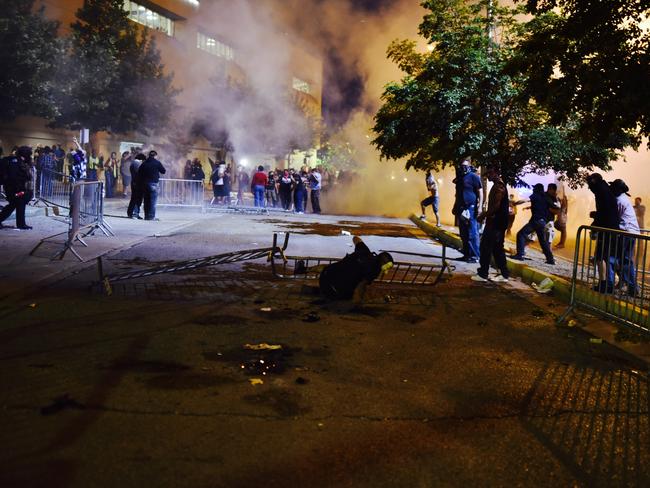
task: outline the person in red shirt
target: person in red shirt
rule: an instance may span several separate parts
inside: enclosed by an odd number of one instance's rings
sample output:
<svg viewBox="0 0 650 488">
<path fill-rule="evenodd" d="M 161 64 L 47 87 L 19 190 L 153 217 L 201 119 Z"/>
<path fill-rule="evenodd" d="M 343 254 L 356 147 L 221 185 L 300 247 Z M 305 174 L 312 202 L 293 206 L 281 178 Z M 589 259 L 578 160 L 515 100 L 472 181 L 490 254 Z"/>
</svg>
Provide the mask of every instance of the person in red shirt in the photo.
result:
<svg viewBox="0 0 650 488">
<path fill-rule="evenodd" d="M 255 207 L 265 207 L 264 196 L 265 188 L 267 184 L 268 180 L 268 176 L 264 171 L 264 167 L 260 165 L 257 172 L 253 176 L 251 183 L 252 188 L 254 196 L 254 203 Z"/>
</svg>

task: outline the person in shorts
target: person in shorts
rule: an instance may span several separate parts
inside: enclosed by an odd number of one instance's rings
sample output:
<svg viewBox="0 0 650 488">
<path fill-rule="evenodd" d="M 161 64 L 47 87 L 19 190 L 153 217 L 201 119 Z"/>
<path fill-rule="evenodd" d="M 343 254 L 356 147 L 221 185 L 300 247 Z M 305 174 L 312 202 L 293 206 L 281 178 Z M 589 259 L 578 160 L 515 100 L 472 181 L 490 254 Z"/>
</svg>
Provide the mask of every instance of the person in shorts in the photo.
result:
<svg viewBox="0 0 650 488">
<path fill-rule="evenodd" d="M 436 181 L 430 170 L 427 170 L 425 180 L 427 190 L 430 194 L 428 197 L 421 201 L 421 215 L 420 217 L 423 221 L 426 217 L 425 210 L 427 206 L 431 205 L 436 219 L 436 224 L 439 228 L 441 225 L 439 215 L 439 199 L 438 186 Z"/>
</svg>

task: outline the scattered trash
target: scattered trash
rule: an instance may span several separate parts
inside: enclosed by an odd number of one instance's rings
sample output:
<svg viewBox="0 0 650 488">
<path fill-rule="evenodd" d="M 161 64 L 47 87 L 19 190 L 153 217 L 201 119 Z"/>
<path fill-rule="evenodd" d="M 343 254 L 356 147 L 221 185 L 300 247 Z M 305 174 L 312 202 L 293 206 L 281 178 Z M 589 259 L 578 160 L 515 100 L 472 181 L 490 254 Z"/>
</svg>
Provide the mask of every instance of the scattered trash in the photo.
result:
<svg viewBox="0 0 650 488">
<path fill-rule="evenodd" d="M 36 303 L 32 303 L 28 305 L 30 306 L 28 307 L 34 308 L 38 305 Z"/>
<path fill-rule="evenodd" d="M 533 282 L 531 286 L 534 289 L 539 293 L 542 294 L 548 294 L 552 289 L 554 285 L 554 284 L 553 280 L 547 277 L 542 280 L 539 284 L 537 284 Z"/>
<path fill-rule="evenodd" d="M 296 384 L 303 385 L 307 384 L 310 381 L 307 379 L 302 377 L 298 377 L 295 381 Z"/>
<path fill-rule="evenodd" d="M 282 345 L 272 345 L 267 343 L 251 344 L 247 344 L 243 345 L 244 349 L 253 350 L 277 350 L 282 349 Z M 219 352 L 218 355 L 222 355 Z"/>
<path fill-rule="evenodd" d="M 390 302 L 394 301 L 394 297 L 391 295 L 385 295 L 384 298 L 385 303 L 392 303 Z"/>
<path fill-rule="evenodd" d="M 488 324 L 489 323 L 485 320 L 482 320 L 478 321 L 477 325 L 481 327 L 486 327 Z"/>
<path fill-rule="evenodd" d="M 403 379 L 402 381 L 403 383 L 407 383 L 409 381 L 407 379 Z"/>
<path fill-rule="evenodd" d="M 249 382 L 252 386 L 258 385 L 262 385 L 264 383 L 262 379 L 256 378 L 251 378 L 250 377 Z"/>
<path fill-rule="evenodd" d="M 81 404 L 72 398 L 67 394 L 62 395 L 62 396 L 55 398 L 51 404 L 40 409 L 40 413 L 43 415 L 51 415 L 59 412 L 66 409 L 85 409 L 85 405 Z"/>
<path fill-rule="evenodd" d="M 270 307 L 264 307 L 260 308 L 260 311 L 265 312 L 271 312 L 272 310 L 272 308 Z"/>
<path fill-rule="evenodd" d="M 317 426 L 320 430 L 321 429 L 324 427 L 324 424 L 319 422 L 318 424 L 317 422 Z"/>
<path fill-rule="evenodd" d="M 575 319 L 571 319 L 567 322 L 567 326 L 570 327 L 574 327 L 578 325 L 577 321 Z"/>
<path fill-rule="evenodd" d="M 595 344 L 602 344 L 603 342 L 604 341 L 600 338 L 590 338 L 590 343 Z"/>
<path fill-rule="evenodd" d="M 542 318 L 545 314 L 545 312 L 543 310 L 539 309 L 535 309 L 532 311 L 532 315 L 537 318 Z"/>
<path fill-rule="evenodd" d="M 341 235 L 346 236 L 351 236 L 351 233 L 349 231 L 343 230 L 341 231 Z"/>
<path fill-rule="evenodd" d="M 314 312 L 310 312 L 303 318 L 303 322 L 315 322 L 320 321 L 320 316 L 316 313 Z"/>
</svg>

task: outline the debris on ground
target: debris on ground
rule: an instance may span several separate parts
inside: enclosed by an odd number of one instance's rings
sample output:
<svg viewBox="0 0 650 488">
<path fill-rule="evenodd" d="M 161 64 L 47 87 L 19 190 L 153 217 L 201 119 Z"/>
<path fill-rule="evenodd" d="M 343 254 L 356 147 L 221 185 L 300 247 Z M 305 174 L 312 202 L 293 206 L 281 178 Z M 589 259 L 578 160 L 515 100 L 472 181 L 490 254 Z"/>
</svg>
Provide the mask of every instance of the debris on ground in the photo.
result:
<svg viewBox="0 0 650 488">
<path fill-rule="evenodd" d="M 302 377 L 298 377 L 295 381 L 296 384 L 303 385 L 307 384 L 310 381 L 307 379 Z"/>
<path fill-rule="evenodd" d="M 260 308 L 260 311 L 265 312 L 271 312 L 272 310 L 272 308 L 270 307 L 264 307 Z"/>
<path fill-rule="evenodd" d="M 34 308 L 38 305 L 36 303 L 32 303 L 30 304 L 29 305 L 30 308 Z"/>
<path fill-rule="evenodd" d="M 579 324 L 578 323 L 575 319 L 571 319 L 567 322 L 567 326 L 570 327 L 575 327 Z"/>
<path fill-rule="evenodd" d="M 341 230 L 341 235 L 344 236 L 351 236 L 351 232 L 345 230 Z"/>
<path fill-rule="evenodd" d="M 51 404 L 41 408 L 40 413 L 45 416 L 54 414 L 66 409 L 75 409 L 80 410 L 85 409 L 85 406 L 72 398 L 67 394 L 62 395 L 62 396 L 55 398 Z"/>
<path fill-rule="evenodd" d="M 589 342 L 593 344 L 602 344 L 603 342 L 604 341 L 600 338 L 590 338 L 590 340 Z"/>
<path fill-rule="evenodd" d="M 544 317 L 545 313 L 542 309 L 537 308 L 532 311 L 532 315 L 536 318 L 540 318 Z"/>
<path fill-rule="evenodd" d="M 538 284 L 533 282 L 531 286 L 536 291 L 541 294 L 546 294 L 550 293 L 554 285 L 554 281 L 548 277 L 546 277 Z"/>
<path fill-rule="evenodd" d="M 243 345 L 244 349 L 253 350 L 278 350 L 282 348 L 282 346 L 280 345 L 274 345 L 266 343 L 252 344 L 248 344 Z"/>
<path fill-rule="evenodd" d="M 253 386 L 259 385 L 263 385 L 263 380 L 258 378 L 250 378 L 249 381 L 249 383 Z"/>
<path fill-rule="evenodd" d="M 396 298 L 391 295 L 385 295 L 384 298 L 384 302 L 387 303 L 391 303 Z"/>
<path fill-rule="evenodd" d="M 320 316 L 316 313 L 314 312 L 310 312 L 303 318 L 303 322 L 309 322 L 311 323 L 316 322 L 321 320 Z"/>
</svg>

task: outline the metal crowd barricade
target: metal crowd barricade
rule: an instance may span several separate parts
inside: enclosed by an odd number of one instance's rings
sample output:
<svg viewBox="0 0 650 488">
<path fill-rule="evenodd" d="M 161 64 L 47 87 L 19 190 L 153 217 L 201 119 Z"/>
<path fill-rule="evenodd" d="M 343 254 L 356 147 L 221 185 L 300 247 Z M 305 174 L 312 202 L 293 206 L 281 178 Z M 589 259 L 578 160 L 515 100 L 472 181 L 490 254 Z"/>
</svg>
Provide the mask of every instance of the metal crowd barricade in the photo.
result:
<svg viewBox="0 0 650 488">
<path fill-rule="evenodd" d="M 203 209 L 205 204 L 204 191 L 204 180 L 166 179 L 160 179 L 157 200 L 157 206 L 182 207 L 191 207 Z"/>
<path fill-rule="evenodd" d="M 561 324 L 575 308 L 582 308 L 595 312 L 626 326 L 639 333 L 650 335 L 650 233 L 647 229 L 638 234 L 590 226 L 581 226 L 578 230 L 574 258 L 569 308 L 558 320 Z"/>
<path fill-rule="evenodd" d="M 100 229 L 106 236 L 115 236 L 109 224 L 104 220 L 103 209 L 103 183 L 96 181 L 81 181 L 72 183 L 71 192 L 68 203 L 70 210 L 69 227 L 63 249 L 56 254 L 52 259 L 62 259 L 68 250 L 74 254 L 82 262 L 83 260 L 74 247 L 74 243 L 78 242 L 85 247 L 89 246 L 83 239 Z M 59 234 L 41 240 L 39 244 L 29 253 L 32 254 L 48 239 Z"/>
<path fill-rule="evenodd" d="M 435 285 L 439 283 L 446 271 L 450 276 L 452 269 L 446 258 L 446 247 L 443 243 L 441 256 L 435 256 L 441 260 L 440 264 L 405 262 L 394 262 L 393 267 L 375 281 L 381 283 L 417 285 Z M 341 260 L 341 258 L 310 256 L 282 256 L 281 262 L 277 262 L 274 255 L 270 255 L 270 259 L 273 275 L 278 278 L 289 279 L 318 280 L 323 267 Z M 288 244 L 288 233 L 285 239 L 284 250 Z M 277 235 L 274 233 L 274 248 L 277 243 Z"/>
<path fill-rule="evenodd" d="M 38 182 L 38 199 L 49 205 L 65 208 L 70 208 L 70 203 L 72 188 L 71 178 L 67 175 L 48 169 L 42 169 L 40 172 L 40 179 Z"/>
</svg>

